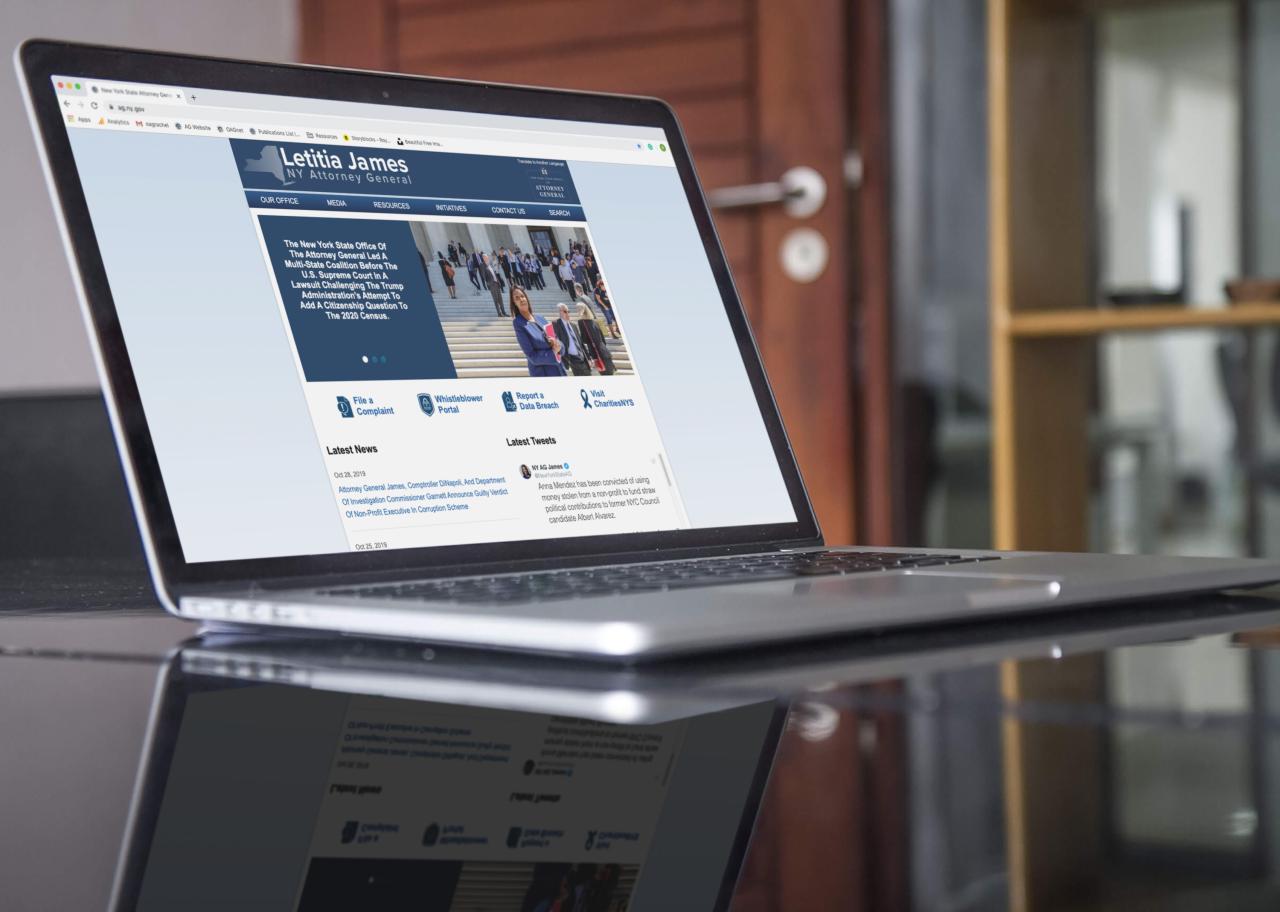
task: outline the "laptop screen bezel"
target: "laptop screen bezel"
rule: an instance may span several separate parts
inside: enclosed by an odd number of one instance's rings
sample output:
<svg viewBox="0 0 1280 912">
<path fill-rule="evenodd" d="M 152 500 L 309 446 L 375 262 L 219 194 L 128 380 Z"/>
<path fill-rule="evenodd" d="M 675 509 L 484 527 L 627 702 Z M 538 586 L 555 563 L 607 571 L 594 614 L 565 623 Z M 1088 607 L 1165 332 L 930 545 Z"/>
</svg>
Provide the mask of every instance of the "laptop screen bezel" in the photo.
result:
<svg viewBox="0 0 1280 912">
<path fill-rule="evenodd" d="M 541 562 L 640 554 L 696 553 L 749 546 L 820 544 L 821 534 L 768 383 L 743 306 L 737 294 L 678 121 L 669 106 L 654 98 L 586 93 L 294 65 L 259 63 L 32 39 L 17 49 L 32 112 L 78 273 L 121 448 L 143 531 L 164 584 L 170 588 L 226 582 L 377 574 L 529 561 Z M 127 350 L 52 78 L 68 74 L 80 77 L 349 102 L 663 128 L 797 519 L 783 523 L 397 549 L 194 562 L 186 561 Z"/>
</svg>

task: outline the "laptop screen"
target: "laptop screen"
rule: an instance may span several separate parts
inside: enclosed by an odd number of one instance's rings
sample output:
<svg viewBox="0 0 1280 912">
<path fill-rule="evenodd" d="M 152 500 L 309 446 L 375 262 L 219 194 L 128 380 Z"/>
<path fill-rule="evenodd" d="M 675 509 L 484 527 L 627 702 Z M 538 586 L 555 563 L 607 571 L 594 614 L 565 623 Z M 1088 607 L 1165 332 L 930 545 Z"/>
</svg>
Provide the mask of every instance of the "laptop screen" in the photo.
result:
<svg viewBox="0 0 1280 912">
<path fill-rule="evenodd" d="M 53 79 L 185 558 L 197 562 L 786 523 L 797 518 L 664 132 L 656 128 L 366 104 L 71 77 Z"/>
</svg>

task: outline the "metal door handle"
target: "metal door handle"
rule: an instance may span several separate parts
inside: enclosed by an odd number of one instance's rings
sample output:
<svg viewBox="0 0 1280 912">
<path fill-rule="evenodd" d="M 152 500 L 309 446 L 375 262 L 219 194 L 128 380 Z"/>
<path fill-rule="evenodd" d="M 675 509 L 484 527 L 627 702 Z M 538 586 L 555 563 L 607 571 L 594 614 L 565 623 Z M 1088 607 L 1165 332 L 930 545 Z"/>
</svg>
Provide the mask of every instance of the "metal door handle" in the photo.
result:
<svg viewBox="0 0 1280 912">
<path fill-rule="evenodd" d="M 720 210 L 737 209 L 777 204 L 782 204 L 788 215 L 797 218 L 806 218 L 818 212 L 825 202 L 827 191 L 826 181 L 818 171 L 806 166 L 797 166 L 788 170 L 776 181 L 719 188 L 708 193 L 708 201 L 712 208 Z"/>
</svg>

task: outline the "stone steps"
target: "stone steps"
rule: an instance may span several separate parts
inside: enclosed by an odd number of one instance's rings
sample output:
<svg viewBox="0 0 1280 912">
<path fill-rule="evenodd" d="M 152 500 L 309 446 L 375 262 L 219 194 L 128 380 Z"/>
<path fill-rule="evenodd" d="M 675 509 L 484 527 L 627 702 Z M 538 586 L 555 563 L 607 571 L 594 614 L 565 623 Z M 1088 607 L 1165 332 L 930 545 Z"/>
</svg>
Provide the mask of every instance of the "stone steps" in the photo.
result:
<svg viewBox="0 0 1280 912">
<path fill-rule="evenodd" d="M 528 369 L 522 365 L 519 369 L 472 369 L 458 364 L 456 370 L 458 378 L 478 377 L 483 378 L 503 377 L 518 378 L 528 378 Z"/>
<path fill-rule="evenodd" d="M 518 351 L 518 347 L 512 340 L 504 339 L 485 339 L 473 341 L 460 341 L 448 340 L 449 349 L 456 355 L 461 354 L 477 356 L 489 353 L 501 353 Z M 625 348 L 619 344 L 606 346 L 613 357 L 627 357 L 628 353 Z"/>
<path fill-rule="evenodd" d="M 475 320 L 492 318 L 498 316 L 491 299 L 485 301 L 442 308 L 437 306 L 437 312 L 442 322 L 455 322 L 461 320 Z M 533 311 L 536 315 L 543 316 L 549 319 L 558 317 L 558 303 L 570 303 L 563 298 L 545 302 L 533 301 Z M 504 309 L 508 308 L 504 300 Z M 571 312 L 577 308 L 571 308 Z"/>
<path fill-rule="evenodd" d="M 456 275 L 458 298 L 450 299 L 436 280 L 435 304 L 459 377 L 528 377 L 527 363 L 513 335 L 510 318 L 494 314 L 492 297 L 487 288 L 477 293 L 467 279 L 463 270 Z M 548 320 L 558 318 L 558 303 L 570 303 L 569 294 L 557 286 L 549 271 L 543 271 L 549 287 L 527 291 L 534 313 Z M 620 341 L 605 337 L 618 374 L 634 373 L 628 350 Z M 509 290 L 503 294 L 504 308 L 508 306 Z"/>
<path fill-rule="evenodd" d="M 497 358 L 459 359 L 455 361 L 455 369 L 461 373 L 465 369 L 473 369 L 477 371 L 505 369 L 515 369 L 527 374 L 527 364 L 524 358 L 495 357 Z M 614 359 L 615 373 L 634 373 L 634 369 L 630 362 L 623 359 Z"/>
<path fill-rule="evenodd" d="M 513 331 L 508 327 L 500 331 L 478 330 L 463 332 L 445 332 L 445 338 L 452 348 L 455 344 L 460 347 L 469 348 L 484 345 L 495 345 L 505 347 L 516 344 Z M 625 349 L 622 341 L 605 336 L 605 341 L 611 351 Z"/>
<path fill-rule="evenodd" d="M 522 361 L 521 367 L 515 369 L 499 368 L 472 368 L 459 364 L 456 368 L 458 378 L 520 378 L 529 379 L 527 367 Z M 616 375 L 630 375 L 634 372 L 629 368 L 625 369 L 616 365 Z"/>
<path fill-rule="evenodd" d="M 502 339 L 510 338 L 514 341 L 514 331 L 509 321 L 504 320 L 498 324 L 485 324 L 465 325 L 461 324 L 445 325 L 443 334 L 448 339 L 461 341 L 476 341 L 487 338 Z M 623 342 L 619 339 L 613 339 L 605 333 L 605 341 L 620 347 Z"/>
<path fill-rule="evenodd" d="M 499 353 L 489 356 L 471 357 L 455 360 L 455 366 L 460 369 L 464 366 L 468 368 L 523 368 L 527 366 L 525 357 L 512 357 L 507 353 Z"/>
<path fill-rule="evenodd" d="M 455 355 L 482 355 L 486 352 L 512 352 L 521 351 L 514 338 L 486 338 L 471 342 L 455 342 L 450 339 L 444 339 L 448 342 L 449 350 Z M 607 346 L 610 354 L 616 359 L 631 355 L 620 343 Z"/>
<path fill-rule="evenodd" d="M 492 296 L 487 288 L 477 293 L 469 283 L 464 286 L 457 286 L 457 298 L 450 298 L 442 287 L 437 289 L 432 296 L 438 309 L 442 310 L 449 307 L 455 307 L 473 303 L 478 304 L 482 302 L 492 305 Z M 569 300 L 569 293 L 552 284 L 548 288 L 531 290 L 526 292 L 535 306 L 541 301 L 559 302 Z M 509 288 L 501 293 L 505 304 L 509 298 Z M 590 289 L 584 289 L 588 297 L 590 297 Z"/>
<path fill-rule="evenodd" d="M 528 377 L 527 362 L 514 337 L 510 318 L 494 315 L 489 309 L 493 304 L 487 296 L 484 301 L 473 304 L 437 305 L 441 315 L 443 331 L 459 377 Z M 618 374 L 634 374 L 628 351 L 621 340 L 605 339 Z M 535 295 L 530 296 L 534 299 L 535 313 L 550 319 L 556 316 L 555 303 L 540 306 Z"/>
</svg>

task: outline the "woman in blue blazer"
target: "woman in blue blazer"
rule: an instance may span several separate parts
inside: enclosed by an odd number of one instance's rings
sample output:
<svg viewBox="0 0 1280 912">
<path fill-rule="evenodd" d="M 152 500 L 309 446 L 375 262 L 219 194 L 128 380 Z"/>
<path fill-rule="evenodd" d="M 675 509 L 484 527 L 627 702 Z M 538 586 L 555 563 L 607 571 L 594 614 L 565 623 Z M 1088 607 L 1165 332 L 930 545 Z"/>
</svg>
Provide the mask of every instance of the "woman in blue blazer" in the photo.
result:
<svg viewBox="0 0 1280 912">
<path fill-rule="evenodd" d="M 533 314 L 530 301 L 524 290 L 513 283 L 510 292 L 510 302 L 513 326 L 517 342 L 526 357 L 530 376 L 566 376 L 566 371 L 559 358 L 560 343 L 558 339 L 548 337 L 546 333 L 548 321 Z"/>
</svg>

